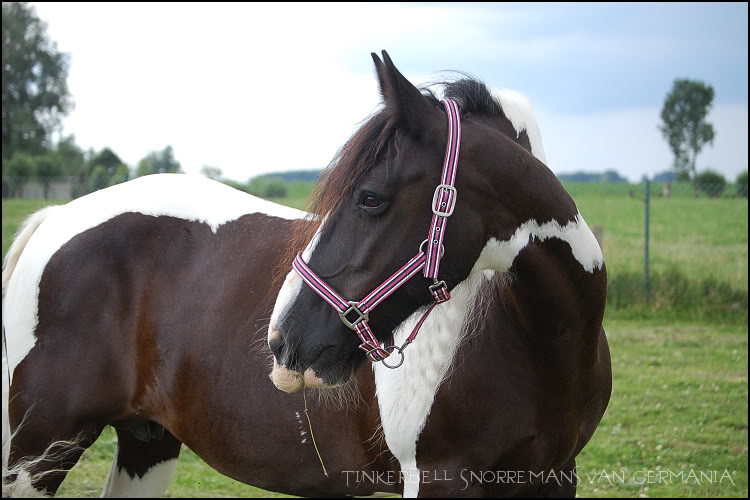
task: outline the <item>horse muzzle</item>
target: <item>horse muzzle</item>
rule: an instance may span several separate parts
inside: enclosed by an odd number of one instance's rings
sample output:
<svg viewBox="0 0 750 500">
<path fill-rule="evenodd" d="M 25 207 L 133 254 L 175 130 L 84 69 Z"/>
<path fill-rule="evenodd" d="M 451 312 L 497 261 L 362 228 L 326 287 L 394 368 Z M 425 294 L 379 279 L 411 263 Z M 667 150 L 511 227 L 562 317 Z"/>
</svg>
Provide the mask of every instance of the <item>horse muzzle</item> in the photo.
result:
<svg viewBox="0 0 750 500">
<path fill-rule="evenodd" d="M 288 369 L 285 365 L 280 365 L 274 356 L 274 365 L 270 377 L 277 389 L 287 393 L 293 393 L 297 392 L 304 387 L 308 387 L 316 389 L 325 389 L 333 387 L 324 382 L 321 378 L 317 376 L 313 369 L 309 368 L 303 373 Z"/>
</svg>

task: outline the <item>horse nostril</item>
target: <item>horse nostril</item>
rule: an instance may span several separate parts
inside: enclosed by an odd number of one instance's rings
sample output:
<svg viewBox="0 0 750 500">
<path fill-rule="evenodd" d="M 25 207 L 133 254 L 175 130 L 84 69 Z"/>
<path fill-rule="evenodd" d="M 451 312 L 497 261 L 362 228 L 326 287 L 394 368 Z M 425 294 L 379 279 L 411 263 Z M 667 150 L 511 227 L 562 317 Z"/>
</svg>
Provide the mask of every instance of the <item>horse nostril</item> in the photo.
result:
<svg viewBox="0 0 750 500">
<path fill-rule="evenodd" d="M 269 342 L 269 347 L 275 357 L 276 357 L 277 361 L 281 360 L 285 345 L 284 339 L 280 337 L 275 339 L 274 339 Z"/>
</svg>

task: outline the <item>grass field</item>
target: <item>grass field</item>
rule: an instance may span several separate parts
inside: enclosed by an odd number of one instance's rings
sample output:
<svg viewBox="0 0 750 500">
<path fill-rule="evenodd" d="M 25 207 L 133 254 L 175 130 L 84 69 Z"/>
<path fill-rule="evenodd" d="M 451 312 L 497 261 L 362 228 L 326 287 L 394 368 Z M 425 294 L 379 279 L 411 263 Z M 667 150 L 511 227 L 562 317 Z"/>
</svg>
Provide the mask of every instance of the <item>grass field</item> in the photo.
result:
<svg viewBox="0 0 750 500">
<path fill-rule="evenodd" d="M 612 397 L 607 411 L 592 440 L 578 457 L 579 496 L 588 497 L 748 497 L 748 339 L 746 327 L 695 323 L 664 324 L 614 320 L 606 324 L 612 355 L 614 380 Z M 175 479 L 166 492 L 169 497 L 262 497 L 269 493 L 236 482 L 215 472 L 184 446 Z M 115 446 L 115 433 L 108 430 L 86 454 L 69 476 L 59 494 L 65 496 L 98 496 L 110 468 Z M 714 471 L 715 482 L 697 481 L 689 474 L 692 470 L 700 478 L 700 472 Z M 657 482 L 659 472 L 674 474 L 656 483 L 645 483 L 650 477 Z M 675 479 L 681 472 L 686 481 Z M 326 443 L 319 443 L 324 453 Z"/>
<path fill-rule="evenodd" d="M 612 353 L 614 381 L 613 394 L 606 414 L 594 437 L 578 458 L 579 496 L 719 497 L 728 496 L 748 497 L 748 341 L 747 317 L 720 322 L 681 320 L 683 313 L 669 314 L 660 311 L 642 320 L 609 308 L 605 323 Z M 745 294 L 745 310 L 748 285 L 747 256 L 748 200 L 678 197 L 652 200 L 652 271 L 657 274 L 677 268 L 691 283 L 713 278 Z M 643 202 L 613 192 L 608 195 L 583 189 L 574 197 L 589 225 L 604 225 L 603 249 L 610 277 L 641 272 L 643 264 Z M 176 477 L 166 494 L 172 497 L 262 497 L 269 493 L 236 482 L 213 471 L 194 454 L 183 448 Z M 109 429 L 85 455 L 61 489 L 60 495 L 93 497 L 99 494 L 111 465 L 115 442 L 115 434 Z M 38 202 L 3 200 L 3 256 L 20 219 L 43 204 Z M 302 208 L 307 195 L 306 186 L 298 186 L 279 202 Z"/>
</svg>

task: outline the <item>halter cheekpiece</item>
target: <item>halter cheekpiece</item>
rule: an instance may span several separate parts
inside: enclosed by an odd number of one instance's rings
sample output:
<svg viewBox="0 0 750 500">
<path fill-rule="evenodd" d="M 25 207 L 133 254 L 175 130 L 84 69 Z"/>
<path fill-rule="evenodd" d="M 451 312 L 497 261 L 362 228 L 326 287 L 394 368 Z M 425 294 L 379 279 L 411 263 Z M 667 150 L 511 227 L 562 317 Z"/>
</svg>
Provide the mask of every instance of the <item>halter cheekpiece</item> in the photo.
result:
<svg viewBox="0 0 750 500">
<path fill-rule="evenodd" d="M 307 284 L 338 312 L 342 322 L 357 333 L 362 342 L 359 348 L 366 352 L 368 359 L 372 362 L 382 361 L 389 368 L 396 368 L 404 362 L 404 350 L 416 337 L 422 325 L 435 306 L 450 299 L 450 294 L 444 281 L 438 280 L 439 264 L 444 252 L 443 241 L 447 219 L 453 213 L 457 196 L 455 181 L 458 162 L 461 137 L 461 127 L 459 109 L 457 103 L 451 100 L 442 100 L 448 116 L 448 137 L 441 181 L 435 190 L 431 204 L 433 215 L 427 239 L 420 245 L 418 254 L 359 302 L 346 300 L 309 268 L 302 258 L 302 253 L 298 253 L 293 262 L 293 268 Z M 376 339 L 368 323 L 370 314 L 380 303 L 411 278 L 417 274 L 421 269 L 425 278 L 433 279 L 433 284 L 428 287 L 434 299 L 402 346 L 385 346 Z M 402 357 L 397 365 L 389 365 L 384 360 L 394 352 L 398 351 Z"/>
</svg>

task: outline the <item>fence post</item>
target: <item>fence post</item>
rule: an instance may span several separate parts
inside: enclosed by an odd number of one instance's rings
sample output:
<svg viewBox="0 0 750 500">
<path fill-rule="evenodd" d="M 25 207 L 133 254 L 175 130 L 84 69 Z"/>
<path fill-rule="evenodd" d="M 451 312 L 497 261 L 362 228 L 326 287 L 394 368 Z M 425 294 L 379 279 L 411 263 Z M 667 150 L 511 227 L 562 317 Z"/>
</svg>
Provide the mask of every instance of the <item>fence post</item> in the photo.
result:
<svg viewBox="0 0 750 500">
<path fill-rule="evenodd" d="M 646 176 L 645 181 L 645 191 L 644 195 L 645 207 L 645 239 L 644 278 L 644 291 L 646 304 L 649 300 L 649 222 L 650 200 L 650 181 Z"/>
</svg>

